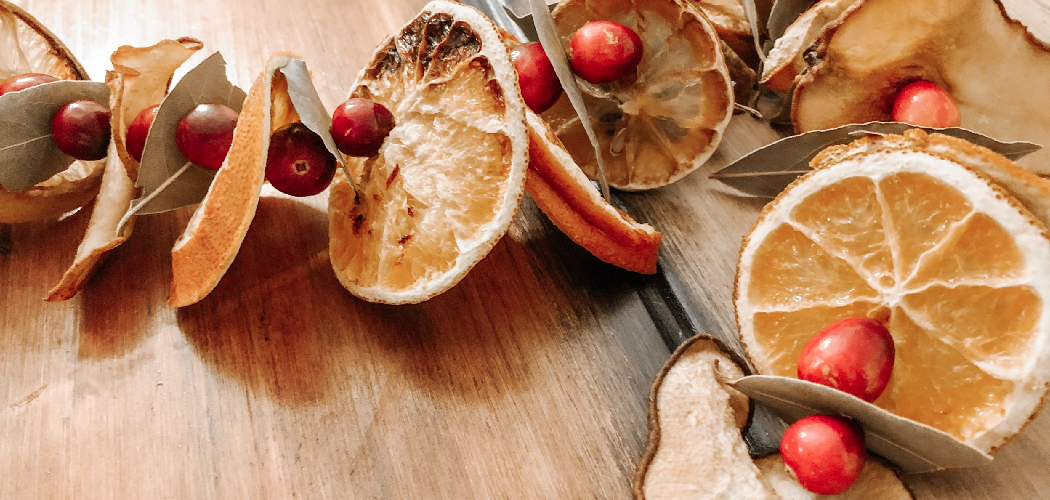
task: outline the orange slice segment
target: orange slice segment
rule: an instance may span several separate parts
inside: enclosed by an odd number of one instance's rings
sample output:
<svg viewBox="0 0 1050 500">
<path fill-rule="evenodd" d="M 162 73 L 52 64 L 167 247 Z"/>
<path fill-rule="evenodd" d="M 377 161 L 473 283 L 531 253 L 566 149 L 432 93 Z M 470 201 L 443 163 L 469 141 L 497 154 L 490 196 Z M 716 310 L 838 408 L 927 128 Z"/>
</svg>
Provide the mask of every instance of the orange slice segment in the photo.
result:
<svg viewBox="0 0 1050 500">
<path fill-rule="evenodd" d="M 112 139 L 107 159 L 99 163 L 105 166 L 98 195 L 85 236 L 78 248 L 73 263 L 47 297 L 48 301 L 67 300 L 75 296 L 107 253 L 127 240 L 131 235 L 134 218 L 129 221 L 122 232 L 118 233 L 118 225 L 137 193 L 135 186 L 139 164 L 127 153 L 124 143 L 127 127 L 142 109 L 160 102 L 166 94 L 169 81 L 176 70 L 190 57 L 203 46 L 200 41 L 190 38 L 176 40 L 165 40 L 146 48 L 122 46 L 110 57 L 115 69 L 107 75 L 107 84 L 111 87 Z"/>
<path fill-rule="evenodd" d="M 397 123 L 376 157 L 347 159 L 352 181 L 339 171 L 329 193 L 330 255 L 336 275 L 350 292 L 369 301 L 392 303 L 421 302 L 454 286 L 506 233 L 523 192 L 528 151 L 525 110 L 509 54 L 495 26 L 477 10 L 457 3 L 434 1 L 396 35 L 380 45 L 372 62 L 364 69 L 352 91 L 352 96 L 369 98 L 389 108 Z"/>
<path fill-rule="evenodd" d="M 729 72 L 714 29 L 705 17 L 685 0 L 654 0 L 643 2 L 623 2 L 612 0 L 565 0 L 554 10 L 554 18 L 563 46 L 568 47 L 573 34 L 588 21 L 609 20 L 626 25 L 638 33 L 643 43 L 643 55 L 636 74 L 608 84 L 594 86 L 577 78 L 604 157 L 609 185 L 624 190 L 641 190 L 659 187 L 675 182 L 701 166 L 715 150 L 732 115 L 734 98 Z M 542 114 L 588 177 L 597 178 L 597 165 L 594 150 L 567 97 L 563 96 L 551 109 Z"/>
<path fill-rule="evenodd" d="M 62 42 L 36 19 L 19 7 L 4 0 L 0 0 L 0 80 L 23 73 L 42 73 L 66 80 L 85 80 L 89 79 L 86 71 Z M 9 192 L 0 187 L 0 223 L 18 223 L 57 218 L 89 203 L 98 193 L 105 162 L 101 161 L 76 161 L 67 169 L 25 191 L 16 193 Z"/>
<path fill-rule="evenodd" d="M 1002 162 L 986 149 L 913 131 L 907 135 L 865 140 L 828 150 L 813 161 L 815 171 L 792 184 L 765 209 L 744 244 L 738 269 L 736 304 L 741 337 L 759 372 L 794 377 L 801 346 L 830 321 L 861 314 L 886 319 L 898 350 L 889 388 L 875 403 L 908 418 L 939 428 L 985 451 L 992 451 L 1018 432 L 1034 414 L 1050 382 L 1050 243 L 1045 226 L 1001 187 L 974 170 Z M 951 149 L 952 155 L 932 152 Z"/>
<path fill-rule="evenodd" d="M 648 224 L 641 224 L 603 199 L 595 187 L 574 162 L 547 124 L 531 111 L 527 111 L 530 140 L 529 174 L 526 179 L 526 189 L 540 208 L 556 226 L 575 242 L 603 261 L 634 272 L 653 274 L 656 270 L 661 233 Z"/>
</svg>

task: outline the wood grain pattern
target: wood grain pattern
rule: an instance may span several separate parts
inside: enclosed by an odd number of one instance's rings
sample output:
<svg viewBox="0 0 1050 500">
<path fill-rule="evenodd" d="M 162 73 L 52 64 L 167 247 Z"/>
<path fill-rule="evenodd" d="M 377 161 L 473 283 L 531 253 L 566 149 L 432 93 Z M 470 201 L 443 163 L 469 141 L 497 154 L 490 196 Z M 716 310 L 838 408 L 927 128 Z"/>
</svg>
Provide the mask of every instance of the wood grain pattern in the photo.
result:
<svg viewBox="0 0 1050 500">
<path fill-rule="evenodd" d="M 133 238 L 113 253 L 81 295 L 69 302 L 47 304 L 40 300 L 71 260 L 87 219 L 83 213 L 52 224 L 17 225 L 0 237 L 0 498 L 50 499 L 217 498 L 479 498 L 628 498 L 634 465 L 645 446 L 647 389 L 669 353 L 637 295 L 645 279 L 599 263 L 555 230 L 528 200 L 507 237 L 463 282 L 444 295 L 419 306 L 377 306 L 355 299 L 342 289 L 328 265 L 325 196 L 293 201 L 266 187 L 259 212 L 234 265 L 210 297 L 182 311 L 167 307 L 171 246 L 189 218 L 190 210 L 139 218 Z M 186 67 L 218 49 L 227 57 L 233 81 L 246 89 L 273 51 L 290 50 L 305 56 L 327 106 L 339 103 L 376 44 L 417 13 L 425 1 L 369 2 L 362 0 L 216 0 L 211 2 L 110 0 L 15 0 L 62 37 L 96 79 L 101 79 L 118 44 L 149 45 L 164 37 L 195 36 L 207 45 Z M 704 174 L 779 136 L 765 125 L 738 116 L 711 165 L 677 185 L 650 193 L 623 195 L 634 213 L 665 230 L 664 264 L 679 277 L 703 329 L 734 332 L 731 293 L 737 250 L 763 202 L 732 196 Z M 908 480 L 920 499 L 1037 498 L 1050 484 L 1042 465 L 1050 461 L 1049 417 L 1043 416 L 987 470 L 953 472 Z"/>
</svg>

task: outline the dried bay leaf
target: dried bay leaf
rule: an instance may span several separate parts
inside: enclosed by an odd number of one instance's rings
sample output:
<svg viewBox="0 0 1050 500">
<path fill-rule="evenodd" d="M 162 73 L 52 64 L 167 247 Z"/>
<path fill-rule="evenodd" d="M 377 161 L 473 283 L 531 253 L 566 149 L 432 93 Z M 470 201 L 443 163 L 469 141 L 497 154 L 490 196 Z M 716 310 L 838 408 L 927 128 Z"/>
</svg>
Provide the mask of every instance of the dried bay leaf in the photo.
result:
<svg viewBox="0 0 1050 500">
<path fill-rule="evenodd" d="M 500 3 L 516 17 L 520 19 L 530 16 L 532 13 L 530 9 L 530 0 L 499 0 Z M 556 5 L 560 0 L 542 0 L 548 5 Z"/>
<path fill-rule="evenodd" d="M 918 127 L 909 124 L 890 122 L 871 122 L 862 124 L 852 124 L 826 130 L 814 131 L 787 137 L 750 153 L 723 169 L 710 176 L 745 194 L 758 197 L 774 197 L 798 177 L 810 171 L 809 161 L 827 147 L 849 143 L 867 134 L 881 135 L 902 133 L 908 130 L 917 128 L 959 138 L 989 149 L 1014 161 L 1042 148 L 1038 145 L 1026 142 L 1002 142 L 971 130 L 960 128 L 939 129 Z"/>
<path fill-rule="evenodd" d="M 193 166 L 178 149 L 175 139 L 175 133 L 179 120 L 200 103 L 221 103 L 240 113 L 246 93 L 232 84 L 226 76 L 226 63 L 220 53 L 216 52 L 186 74 L 175 86 L 161 104 L 156 118 L 147 138 L 137 182 L 142 194 L 133 202 L 129 213 L 145 214 L 160 213 L 198 203 L 203 199 L 216 172 Z"/>
<path fill-rule="evenodd" d="M 940 430 L 899 416 L 837 389 L 793 378 L 762 375 L 752 375 L 728 383 L 735 389 L 770 408 L 776 414 L 790 423 L 813 414 L 833 414 L 845 416 L 858 422 L 865 429 L 865 439 L 868 449 L 894 463 L 905 473 L 920 473 L 953 468 L 976 467 L 991 464 L 992 457 Z"/>
<path fill-rule="evenodd" d="M 0 96 L 0 186 L 10 192 L 23 192 L 67 169 L 76 160 L 60 151 L 51 133 L 50 123 L 53 116 L 61 107 L 76 100 L 90 100 L 108 107 L 110 91 L 106 83 L 75 80 L 63 80 L 40 85 Z"/>
</svg>

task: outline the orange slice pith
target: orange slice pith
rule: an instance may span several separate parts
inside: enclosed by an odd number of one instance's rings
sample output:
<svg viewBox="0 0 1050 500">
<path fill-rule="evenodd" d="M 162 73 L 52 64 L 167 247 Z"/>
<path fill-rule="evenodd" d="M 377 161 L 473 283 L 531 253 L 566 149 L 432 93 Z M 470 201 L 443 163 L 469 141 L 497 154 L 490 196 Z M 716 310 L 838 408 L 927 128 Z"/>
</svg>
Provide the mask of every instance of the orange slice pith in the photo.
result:
<svg viewBox="0 0 1050 500">
<path fill-rule="evenodd" d="M 617 209 L 603 199 L 598 191 L 574 162 L 547 124 L 529 110 L 527 115 L 530 137 L 529 173 L 526 179 L 526 189 L 537 204 L 556 226 L 574 241 L 603 261 L 634 272 L 653 274 L 656 270 L 661 233 L 648 224 L 639 224 L 627 214 Z"/>
<path fill-rule="evenodd" d="M 659 187 L 675 182 L 701 166 L 715 150 L 732 115 L 734 98 L 730 77 L 717 35 L 707 18 L 684 0 L 656 0 L 623 2 L 611 0 L 565 0 L 554 11 L 555 21 L 563 46 L 568 47 L 573 34 L 588 21 L 613 20 L 634 29 L 643 41 L 643 56 L 636 73 L 611 84 L 593 85 L 578 80 L 605 161 L 609 185 L 624 190 L 641 190 Z M 594 150 L 567 97 L 563 96 L 551 109 L 542 114 L 588 177 L 598 178 Z"/>
<path fill-rule="evenodd" d="M 23 73 L 42 73 L 66 80 L 87 80 L 88 76 L 85 70 L 60 40 L 37 20 L 19 7 L 4 0 L 0 0 L 0 80 Z M 98 192 L 104 165 L 102 161 L 83 162 L 77 161 L 65 170 L 23 192 L 15 193 L 6 191 L 0 186 L 0 223 L 17 223 L 56 218 L 89 203 Z"/>
<path fill-rule="evenodd" d="M 172 249 L 172 280 L 169 304 L 175 307 L 185 307 L 201 300 L 216 287 L 234 260 L 254 218 L 265 179 L 266 160 L 272 132 L 284 125 L 298 121 L 298 116 L 290 101 L 285 78 L 278 70 L 299 57 L 289 53 L 277 53 L 270 58 L 263 73 L 255 80 L 243 104 L 231 146 L 223 165 L 217 172 L 204 199 L 192 217 L 186 229 Z"/>
<path fill-rule="evenodd" d="M 812 335 L 834 320 L 853 315 L 886 317 L 898 351 L 889 388 L 875 403 L 895 413 L 942 430 L 985 451 L 994 450 L 1019 431 L 1035 412 L 1050 382 L 1050 246 L 1045 227 L 1000 187 L 960 163 L 915 147 L 870 148 L 871 140 L 831 151 L 813 161 L 817 170 L 793 184 L 765 209 L 742 248 L 737 280 L 736 303 L 741 336 L 759 372 L 795 377 L 799 351 Z M 970 145 L 969 154 L 991 154 Z"/>
<path fill-rule="evenodd" d="M 381 44 L 372 63 L 362 70 L 351 96 L 369 98 L 389 108 L 397 123 L 376 157 L 347 159 L 354 185 L 339 171 L 329 193 L 330 255 L 336 275 L 350 292 L 369 301 L 392 303 L 418 303 L 451 288 L 490 250 L 508 229 L 524 189 L 528 144 L 523 104 L 508 50 L 493 23 L 471 7 L 439 0 L 428 4 L 420 15 L 393 37 Z"/>
</svg>

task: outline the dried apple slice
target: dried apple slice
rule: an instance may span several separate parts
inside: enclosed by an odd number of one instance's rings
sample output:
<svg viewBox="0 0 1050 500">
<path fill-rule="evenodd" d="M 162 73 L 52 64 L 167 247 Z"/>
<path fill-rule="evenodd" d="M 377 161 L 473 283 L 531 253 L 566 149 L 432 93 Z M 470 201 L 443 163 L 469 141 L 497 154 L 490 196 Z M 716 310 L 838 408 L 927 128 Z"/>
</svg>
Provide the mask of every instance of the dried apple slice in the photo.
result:
<svg viewBox="0 0 1050 500">
<path fill-rule="evenodd" d="M 778 38 L 767 56 L 759 82 L 779 92 L 786 93 L 790 91 L 797 77 L 809 67 L 804 58 L 805 53 L 828 27 L 836 22 L 849 8 L 858 3 L 858 0 L 821 0 L 807 10 L 787 28 L 782 36 Z"/>
<path fill-rule="evenodd" d="M 4 0 L 0 0 L 0 80 L 23 73 L 43 73 L 65 80 L 89 80 L 87 73 L 66 46 L 52 33 L 32 16 L 17 6 Z M 23 192 L 13 193 L 0 188 L 0 223 L 15 223 L 57 218 L 90 202 L 99 190 L 104 162 L 85 162 L 77 161 L 65 170 Z"/>
<path fill-rule="evenodd" d="M 751 25 L 747 18 L 744 0 L 690 0 L 690 3 L 704 14 L 714 27 L 719 37 L 735 52 L 741 56 L 749 59 L 754 56 L 755 48 Z M 768 16 L 772 6 L 773 0 L 755 0 L 759 23 Z"/>
<path fill-rule="evenodd" d="M 553 223 L 575 242 L 603 261 L 634 272 L 653 274 L 656 270 L 661 233 L 648 224 L 641 224 L 603 199 L 597 189 L 575 163 L 548 125 L 532 112 L 527 110 L 530 140 L 530 157 L 528 174 L 525 185 L 527 191 Z"/>
<path fill-rule="evenodd" d="M 107 83 L 111 89 L 112 116 L 110 153 L 104 162 L 105 168 L 100 189 L 84 239 L 79 246 L 73 263 L 47 297 L 48 301 L 67 300 L 75 296 L 107 253 L 127 240 L 132 230 L 131 222 L 118 232 L 119 223 L 137 194 L 135 186 L 139 164 L 127 152 L 124 141 L 128 125 L 142 109 L 159 102 L 164 98 L 172 75 L 190 56 L 202 47 L 202 42 L 191 38 L 181 38 L 177 40 L 165 40 L 149 47 L 121 46 L 111 57 L 114 69 L 107 74 Z"/>
<path fill-rule="evenodd" d="M 1000 3 L 983 0 L 863 0 L 824 33 L 817 42 L 814 54 L 819 61 L 799 82 L 794 93 L 792 119 L 798 132 L 830 128 L 844 124 L 891 120 L 892 103 L 897 92 L 906 84 L 919 79 L 929 80 L 948 91 L 959 106 L 963 126 L 1002 140 L 1023 140 L 1050 146 L 1050 122 L 1038 109 L 1038 104 L 1050 101 L 1050 49 L 1030 34 L 1022 24 L 1006 17 Z M 1050 150 L 1045 149 L 1021 160 L 1019 164 L 1038 173 L 1050 174 Z"/>
</svg>

